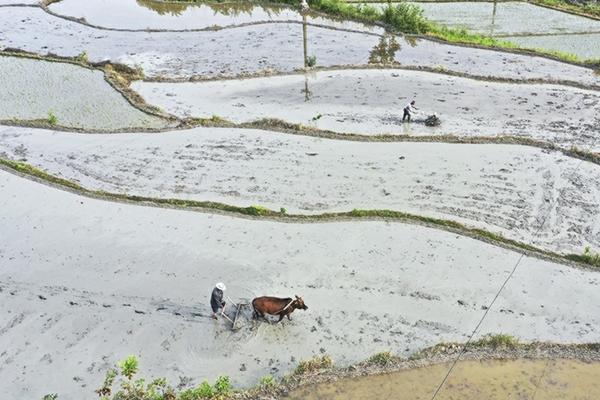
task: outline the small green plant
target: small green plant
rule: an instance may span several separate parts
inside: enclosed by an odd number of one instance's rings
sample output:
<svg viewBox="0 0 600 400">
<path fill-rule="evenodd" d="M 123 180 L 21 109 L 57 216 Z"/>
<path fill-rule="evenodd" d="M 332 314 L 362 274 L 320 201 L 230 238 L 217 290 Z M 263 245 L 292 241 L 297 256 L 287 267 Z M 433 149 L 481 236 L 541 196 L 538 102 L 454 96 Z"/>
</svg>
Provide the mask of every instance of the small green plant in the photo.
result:
<svg viewBox="0 0 600 400">
<path fill-rule="evenodd" d="M 267 376 L 263 376 L 260 380 L 260 387 L 263 388 L 271 388 L 275 387 L 277 383 L 273 376 L 269 375 L 265 375 Z"/>
<path fill-rule="evenodd" d="M 308 56 L 306 60 L 306 66 L 310 68 L 316 66 L 317 60 L 316 56 L 312 55 L 314 56 Z"/>
<path fill-rule="evenodd" d="M 471 343 L 472 346 L 477 347 L 507 348 L 512 348 L 516 347 L 519 343 L 518 339 L 513 336 L 506 334 L 489 334 L 482 337 L 478 340 Z"/>
<path fill-rule="evenodd" d="M 386 352 L 382 352 L 375 354 L 369 358 L 368 362 L 372 364 L 373 364 L 381 366 L 386 366 L 392 363 L 393 359 L 393 357 L 389 351 L 384 351 Z"/>
<path fill-rule="evenodd" d="M 312 118 L 312 121 L 316 121 L 322 118 L 322 114 L 317 114 L 316 116 Z"/>
<path fill-rule="evenodd" d="M 133 355 L 131 355 L 119 363 L 120 371 L 121 369 L 121 374 L 131 380 L 138 370 L 138 359 Z"/>
<path fill-rule="evenodd" d="M 316 356 L 311 359 L 301 361 L 295 369 L 294 373 L 300 375 L 305 373 L 312 372 L 332 367 L 333 363 L 332 359 L 326 355 L 321 356 Z"/>
<path fill-rule="evenodd" d="M 42 400 L 56 400 L 58 399 L 58 395 L 56 394 L 47 394 L 43 396 Z"/>
<path fill-rule="evenodd" d="M 48 110 L 47 120 L 49 124 L 54 126 L 55 125 L 58 123 L 58 119 L 57 117 L 51 109 L 49 112 Z"/>
<path fill-rule="evenodd" d="M 282 207 L 280 209 L 280 214 L 285 215 L 287 212 L 286 208 Z"/>
<path fill-rule="evenodd" d="M 597 253 L 591 250 L 590 246 L 587 246 L 582 254 L 573 254 L 567 255 L 567 258 L 574 261 L 580 262 L 591 265 L 596 267 L 600 267 L 600 253 Z"/>
<path fill-rule="evenodd" d="M 231 392 L 232 387 L 229 376 L 219 376 L 216 381 L 213 387 L 214 391 L 216 395 L 224 395 L 229 394 L 230 390 Z"/>
</svg>

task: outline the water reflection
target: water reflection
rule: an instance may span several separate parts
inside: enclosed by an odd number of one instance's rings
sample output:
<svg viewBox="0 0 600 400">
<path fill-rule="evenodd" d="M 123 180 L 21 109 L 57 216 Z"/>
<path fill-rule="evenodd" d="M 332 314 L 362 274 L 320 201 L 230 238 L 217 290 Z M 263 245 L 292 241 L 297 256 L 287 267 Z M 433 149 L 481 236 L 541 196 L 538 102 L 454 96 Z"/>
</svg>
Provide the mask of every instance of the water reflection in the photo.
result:
<svg viewBox="0 0 600 400">
<path fill-rule="evenodd" d="M 396 35 L 389 35 L 385 34 L 387 35 L 382 36 L 378 44 L 370 51 L 369 62 L 371 64 L 390 64 L 394 63 L 396 53 L 401 47 L 397 40 Z"/>
<path fill-rule="evenodd" d="M 278 16 L 284 11 L 289 11 L 289 7 L 274 5 L 262 5 L 257 3 L 245 2 L 217 3 L 192 3 L 170 2 L 159 2 L 152 0 L 136 0 L 137 4 L 155 12 L 160 15 L 180 16 L 189 8 L 209 8 L 215 13 L 227 16 L 238 16 L 244 14 L 251 15 L 258 10 L 262 11 L 268 16 Z"/>
</svg>

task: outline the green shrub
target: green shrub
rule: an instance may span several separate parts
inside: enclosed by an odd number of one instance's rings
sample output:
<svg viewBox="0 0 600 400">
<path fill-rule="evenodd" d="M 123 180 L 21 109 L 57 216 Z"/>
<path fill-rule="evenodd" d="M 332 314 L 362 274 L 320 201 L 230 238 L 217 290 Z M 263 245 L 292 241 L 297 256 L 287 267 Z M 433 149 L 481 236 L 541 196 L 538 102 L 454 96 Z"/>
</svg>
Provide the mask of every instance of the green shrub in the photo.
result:
<svg viewBox="0 0 600 400">
<path fill-rule="evenodd" d="M 430 30 L 431 26 L 430 22 L 423 16 L 423 10 L 416 5 L 402 2 L 394 6 L 390 4 L 383 10 L 382 21 L 397 29 L 402 32 L 408 33 L 419 34 L 425 33 Z"/>
</svg>

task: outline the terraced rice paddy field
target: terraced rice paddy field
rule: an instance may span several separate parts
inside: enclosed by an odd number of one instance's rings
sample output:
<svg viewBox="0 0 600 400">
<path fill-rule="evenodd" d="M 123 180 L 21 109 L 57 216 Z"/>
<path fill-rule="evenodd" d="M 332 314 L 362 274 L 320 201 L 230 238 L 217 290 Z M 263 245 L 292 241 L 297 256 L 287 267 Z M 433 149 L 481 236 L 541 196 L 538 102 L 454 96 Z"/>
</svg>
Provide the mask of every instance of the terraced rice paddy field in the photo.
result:
<svg viewBox="0 0 600 400">
<path fill-rule="evenodd" d="M 55 392 L 60 400 L 95 398 L 106 373 L 129 354 L 138 357 L 143 377 L 164 377 L 183 390 L 226 374 L 239 392 L 227 394 L 232 398 L 258 399 L 393 398 L 395 393 L 413 393 L 415 399 L 486 398 L 598 398 L 600 325 L 600 74 L 582 63 L 568 63 L 536 53 L 451 44 L 428 36 L 403 35 L 383 25 L 366 25 L 283 4 L 241 3 L 167 3 L 151 0 L 67 0 L 48 2 L 0 0 L 0 399 L 40 399 Z M 430 20 L 512 40 L 551 40 L 553 50 L 559 37 L 583 37 L 581 57 L 597 57 L 598 21 L 520 2 L 497 3 L 489 22 L 490 3 L 420 3 Z M 210 319 L 209 294 L 217 281 L 226 282 L 228 296 L 246 301 L 260 295 L 301 296 L 309 308 L 276 325 L 249 318 L 235 331 L 224 318 Z M 404 106 L 414 98 L 419 108 L 410 123 L 402 121 Z M 442 124 L 428 127 L 424 120 L 435 113 Z"/>
</svg>

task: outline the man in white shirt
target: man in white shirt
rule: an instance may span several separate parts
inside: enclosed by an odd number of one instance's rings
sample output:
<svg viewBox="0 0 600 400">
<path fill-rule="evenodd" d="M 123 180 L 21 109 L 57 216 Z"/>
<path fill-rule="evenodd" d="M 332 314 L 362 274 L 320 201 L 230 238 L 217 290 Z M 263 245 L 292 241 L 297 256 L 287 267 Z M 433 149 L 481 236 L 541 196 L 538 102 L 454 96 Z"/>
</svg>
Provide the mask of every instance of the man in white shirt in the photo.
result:
<svg viewBox="0 0 600 400">
<path fill-rule="evenodd" d="M 408 122 L 411 122 L 411 117 L 415 110 L 417 110 L 419 109 L 415 107 L 415 100 L 413 100 L 404 108 L 404 112 L 402 120 L 403 123 L 407 117 L 408 118 Z"/>
</svg>

